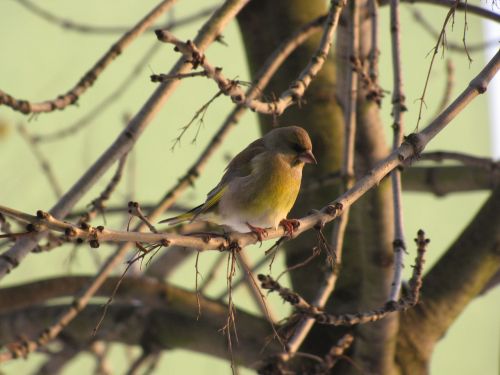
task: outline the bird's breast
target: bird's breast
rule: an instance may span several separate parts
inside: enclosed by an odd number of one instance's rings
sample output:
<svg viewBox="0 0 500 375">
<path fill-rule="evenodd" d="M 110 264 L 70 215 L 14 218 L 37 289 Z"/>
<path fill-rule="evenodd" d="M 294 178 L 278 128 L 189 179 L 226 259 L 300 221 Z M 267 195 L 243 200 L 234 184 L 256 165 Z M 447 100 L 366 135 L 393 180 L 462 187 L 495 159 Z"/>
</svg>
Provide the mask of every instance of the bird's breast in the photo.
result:
<svg viewBox="0 0 500 375">
<path fill-rule="evenodd" d="M 246 226 L 247 222 L 252 225 L 262 227 L 277 227 L 278 223 L 287 216 L 293 205 L 299 192 L 302 174 L 302 165 L 293 166 L 278 156 L 257 158 L 252 166 L 252 173 L 248 176 L 237 178 L 228 184 L 228 191 L 220 201 L 220 213 L 225 224 L 239 230 Z"/>
</svg>

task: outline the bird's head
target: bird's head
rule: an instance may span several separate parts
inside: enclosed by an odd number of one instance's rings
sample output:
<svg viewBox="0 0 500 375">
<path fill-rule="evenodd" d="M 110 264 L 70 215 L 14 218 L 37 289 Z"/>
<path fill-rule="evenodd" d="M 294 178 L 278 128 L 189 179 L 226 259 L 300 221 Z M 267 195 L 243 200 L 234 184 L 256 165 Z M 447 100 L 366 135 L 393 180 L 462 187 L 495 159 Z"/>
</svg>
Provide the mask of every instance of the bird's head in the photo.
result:
<svg viewBox="0 0 500 375">
<path fill-rule="evenodd" d="M 302 165 L 305 163 L 309 163 L 318 164 L 312 152 L 312 144 L 307 131 L 300 127 L 296 126 L 289 126 L 274 129 L 265 135 L 264 141 L 267 148 L 276 152 L 284 154 L 285 157 L 290 160 L 292 165 Z"/>
</svg>

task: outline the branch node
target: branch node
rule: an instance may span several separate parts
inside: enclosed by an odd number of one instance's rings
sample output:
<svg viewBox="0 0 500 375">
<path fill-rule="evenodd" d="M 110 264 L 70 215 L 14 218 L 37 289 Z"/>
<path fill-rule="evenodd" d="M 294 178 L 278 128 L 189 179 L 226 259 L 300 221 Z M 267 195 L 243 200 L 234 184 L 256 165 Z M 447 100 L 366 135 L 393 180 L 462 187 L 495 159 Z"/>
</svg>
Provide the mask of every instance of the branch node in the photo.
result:
<svg viewBox="0 0 500 375">
<path fill-rule="evenodd" d="M 420 134 L 413 133 L 406 136 L 405 137 L 405 142 L 410 145 L 413 149 L 415 157 L 419 157 L 425 146 L 425 143 Z"/>
</svg>

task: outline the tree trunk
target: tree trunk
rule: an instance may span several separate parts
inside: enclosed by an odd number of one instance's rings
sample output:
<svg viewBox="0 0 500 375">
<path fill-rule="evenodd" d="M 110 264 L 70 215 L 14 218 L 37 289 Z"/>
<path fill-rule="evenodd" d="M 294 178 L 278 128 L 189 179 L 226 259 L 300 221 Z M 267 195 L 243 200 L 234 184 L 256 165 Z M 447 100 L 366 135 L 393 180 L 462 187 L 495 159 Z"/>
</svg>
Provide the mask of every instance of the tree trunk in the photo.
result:
<svg viewBox="0 0 500 375">
<path fill-rule="evenodd" d="M 350 219 L 345 237 L 342 268 L 336 290 L 327 307 L 328 311 L 340 312 L 357 311 L 382 305 L 387 298 L 392 276 L 392 210 L 389 181 L 386 181 L 359 201 L 351 210 Z M 303 102 L 290 108 L 280 117 L 260 116 L 261 125 L 264 132 L 277 123 L 281 125 L 297 124 L 307 129 L 311 136 L 318 166 L 305 168 L 303 180 L 304 185 L 314 181 L 320 176 L 340 170 L 344 139 L 344 126 L 343 99 L 349 91 L 343 78 L 347 69 L 351 69 L 348 51 L 348 23 L 350 12 L 347 6 L 342 13 L 337 34 L 336 59 L 329 58 L 320 72 L 307 91 Z M 238 17 L 252 75 L 257 70 L 279 42 L 303 24 L 327 12 L 326 1 L 281 0 L 275 1 L 253 0 Z M 397 328 L 397 316 L 393 315 L 381 321 L 355 328 L 356 339 L 350 354 L 366 373 L 381 374 L 394 374 L 394 357 Z M 379 110 L 376 104 L 365 99 L 364 91 L 359 89 L 356 148 L 356 176 L 362 175 L 388 152 L 378 114 Z M 270 85 L 268 91 L 279 95 L 298 75 L 318 46 L 320 34 L 299 48 Z M 325 277 L 318 269 L 324 269 L 324 255 L 305 266 L 291 272 L 291 280 L 294 289 L 311 302 Z M 322 356 L 331 348 L 344 330 L 317 325 L 300 350 Z M 335 198 L 340 191 L 340 185 L 323 188 L 313 193 L 300 196 L 291 215 L 303 215 L 312 207 L 320 207 Z M 308 233 L 288 244 L 286 250 L 287 265 L 291 266 L 304 261 L 317 243 L 314 233 Z M 370 19 L 366 15 L 368 7 L 365 0 L 359 4 L 362 13 L 360 49 L 359 54 L 363 61 L 367 61 L 370 44 Z M 349 365 L 343 367 L 342 373 L 358 372 Z M 325 236 L 330 239 L 331 226 L 325 229 Z"/>
</svg>

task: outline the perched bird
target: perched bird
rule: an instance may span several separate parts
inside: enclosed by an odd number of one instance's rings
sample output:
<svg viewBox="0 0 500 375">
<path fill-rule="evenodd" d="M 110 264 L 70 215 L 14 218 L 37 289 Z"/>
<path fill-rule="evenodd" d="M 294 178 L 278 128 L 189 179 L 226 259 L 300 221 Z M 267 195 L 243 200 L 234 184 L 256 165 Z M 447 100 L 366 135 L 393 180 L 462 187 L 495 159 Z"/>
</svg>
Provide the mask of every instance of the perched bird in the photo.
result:
<svg viewBox="0 0 500 375">
<path fill-rule="evenodd" d="M 261 138 L 251 143 L 230 161 L 221 180 L 215 188 L 208 193 L 206 201 L 202 204 L 181 215 L 164 220 L 159 223 L 168 223 L 172 225 L 187 221 L 202 220 L 225 226 L 239 232 L 245 232 L 249 230 L 257 235 L 258 240 L 262 241 L 263 235 L 267 235 L 266 229 L 271 228 L 275 229 L 281 224 L 290 236 L 297 224 L 297 220 L 287 220 L 286 217 L 293 205 L 299 192 L 303 168 L 306 163 L 317 163 L 312 151 L 312 145 L 309 135 L 303 128 L 296 126 L 291 126 L 273 129 Z"/>
</svg>

